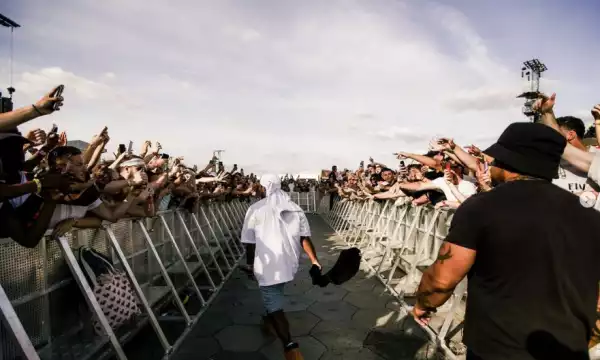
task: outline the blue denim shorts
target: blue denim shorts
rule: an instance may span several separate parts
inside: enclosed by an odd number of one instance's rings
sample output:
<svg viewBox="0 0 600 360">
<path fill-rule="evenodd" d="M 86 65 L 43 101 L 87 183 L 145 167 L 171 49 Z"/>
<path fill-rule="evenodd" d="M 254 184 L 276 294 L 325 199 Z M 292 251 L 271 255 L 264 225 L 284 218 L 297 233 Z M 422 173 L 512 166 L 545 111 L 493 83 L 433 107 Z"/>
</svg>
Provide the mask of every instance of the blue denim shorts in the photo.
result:
<svg viewBox="0 0 600 360">
<path fill-rule="evenodd" d="M 277 284 L 268 286 L 260 287 L 260 289 L 263 300 L 264 305 L 267 313 L 273 313 L 280 310 L 283 310 L 284 302 L 285 301 L 284 288 L 286 283 Z"/>
</svg>

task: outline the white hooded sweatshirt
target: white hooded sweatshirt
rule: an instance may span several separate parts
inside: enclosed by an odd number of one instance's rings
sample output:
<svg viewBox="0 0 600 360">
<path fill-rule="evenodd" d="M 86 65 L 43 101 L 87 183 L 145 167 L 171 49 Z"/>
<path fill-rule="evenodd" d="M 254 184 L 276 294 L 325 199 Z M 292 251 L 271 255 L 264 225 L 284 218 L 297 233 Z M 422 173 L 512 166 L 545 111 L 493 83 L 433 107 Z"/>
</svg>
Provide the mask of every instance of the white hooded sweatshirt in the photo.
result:
<svg viewBox="0 0 600 360">
<path fill-rule="evenodd" d="M 302 209 L 290 200 L 289 196 L 281 190 L 281 181 L 276 175 L 266 175 L 261 178 L 260 183 L 266 190 L 266 198 L 252 205 L 246 215 L 241 238 L 242 243 L 256 244 L 256 248 L 254 264 L 254 272 L 260 286 L 268 286 L 288 282 L 293 280 L 298 268 L 299 259 L 302 252 L 301 237 L 307 237 L 311 235 L 308 221 Z"/>
</svg>

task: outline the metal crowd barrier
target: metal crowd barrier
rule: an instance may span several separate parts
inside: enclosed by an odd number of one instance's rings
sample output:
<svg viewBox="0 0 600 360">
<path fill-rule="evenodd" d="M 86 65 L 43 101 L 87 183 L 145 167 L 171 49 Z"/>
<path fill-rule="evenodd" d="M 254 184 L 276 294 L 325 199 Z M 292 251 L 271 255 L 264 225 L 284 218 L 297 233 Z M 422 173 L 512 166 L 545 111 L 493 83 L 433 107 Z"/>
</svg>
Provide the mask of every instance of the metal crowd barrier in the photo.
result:
<svg viewBox="0 0 600 360">
<path fill-rule="evenodd" d="M 329 209 L 329 194 L 321 200 L 319 208 L 322 216 L 349 246 L 355 246 L 361 249 L 364 264 L 398 300 L 407 315 L 412 308 L 408 305 L 407 298 L 414 298 L 423 271 L 435 261 L 442 242 L 447 234 L 452 216 L 451 212 L 427 206 L 416 207 L 401 201 L 335 201 L 333 207 Z M 436 342 L 448 359 L 454 359 L 456 354 L 448 348 L 451 338 L 453 347 L 460 353 L 464 351 L 464 345 L 454 340 L 462 329 L 466 296 L 466 279 L 456 289 L 448 302 L 438 310 L 428 327 L 424 328 L 432 340 Z"/>
<path fill-rule="evenodd" d="M 230 201 L 200 205 L 194 213 L 172 210 L 160 213 L 154 218 L 125 220 L 96 229 L 77 230 L 55 240 L 47 236 L 33 250 L 23 247 L 9 239 L 0 239 L 0 306 L 2 322 L 0 326 L 0 360 L 27 359 L 70 359 L 77 360 L 112 357 L 119 360 L 127 359 L 122 346 L 149 323 L 164 352 L 162 358 L 167 358 L 182 341 L 228 279 L 244 254 L 244 250 L 239 240 L 245 212 L 252 202 Z M 138 299 L 143 314 L 132 324 L 125 325 L 114 331 L 110 327 L 77 261 L 73 250 L 81 246 L 89 246 L 111 258 L 116 266 L 126 274 Z M 166 336 L 164 326 L 170 322 L 181 323 L 183 329 L 176 338 Z M 194 295 L 197 306 L 185 305 L 181 298 L 182 290 Z M 97 336 L 91 326 L 93 318 L 99 322 L 106 336 Z M 171 314 L 161 312 L 171 307 Z"/>
<path fill-rule="evenodd" d="M 287 192 L 293 202 L 297 204 L 303 209 L 305 213 L 317 213 L 317 204 L 319 203 L 318 199 L 319 193 L 315 191 L 308 192 Z"/>
</svg>

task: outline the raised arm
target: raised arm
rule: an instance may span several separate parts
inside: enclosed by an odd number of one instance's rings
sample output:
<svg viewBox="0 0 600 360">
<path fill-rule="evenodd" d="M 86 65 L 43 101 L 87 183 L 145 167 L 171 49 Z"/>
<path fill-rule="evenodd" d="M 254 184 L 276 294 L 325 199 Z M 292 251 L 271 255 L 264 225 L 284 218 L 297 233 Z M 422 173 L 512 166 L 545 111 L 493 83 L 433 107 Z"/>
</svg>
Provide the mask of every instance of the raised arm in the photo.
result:
<svg viewBox="0 0 600 360">
<path fill-rule="evenodd" d="M 441 165 L 439 162 L 432 158 L 424 155 L 414 154 L 412 153 L 400 152 L 396 154 L 398 159 L 405 159 L 407 158 L 412 159 L 422 164 L 430 167 L 433 168 L 439 169 Z"/>
</svg>

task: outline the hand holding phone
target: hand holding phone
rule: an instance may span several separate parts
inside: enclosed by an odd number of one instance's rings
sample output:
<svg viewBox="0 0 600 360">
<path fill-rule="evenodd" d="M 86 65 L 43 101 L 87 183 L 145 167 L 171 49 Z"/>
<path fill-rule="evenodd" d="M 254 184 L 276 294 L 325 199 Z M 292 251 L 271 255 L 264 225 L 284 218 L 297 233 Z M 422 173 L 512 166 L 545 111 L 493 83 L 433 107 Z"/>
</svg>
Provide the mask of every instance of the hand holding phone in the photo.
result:
<svg viewBox="0 0 600 360">
<path fill-rule="evenodd" d="M 54 93 L 52 97 L 56 98 L 60 98 L 61 97 L 64 90 L 64 85 L 59 85 Z M 60 106 L 62 105 L 62 101 L 54 101 L 53 108 L 54 111 L 60 110 Z"/>
<path fill-rule="evenodd" d="M 118 151 L 118 153 L 119 155 L 126 152 L 127 150 L 126 146 L 124 145 L 126 144 L 119 144 Z"/>
</svg>

